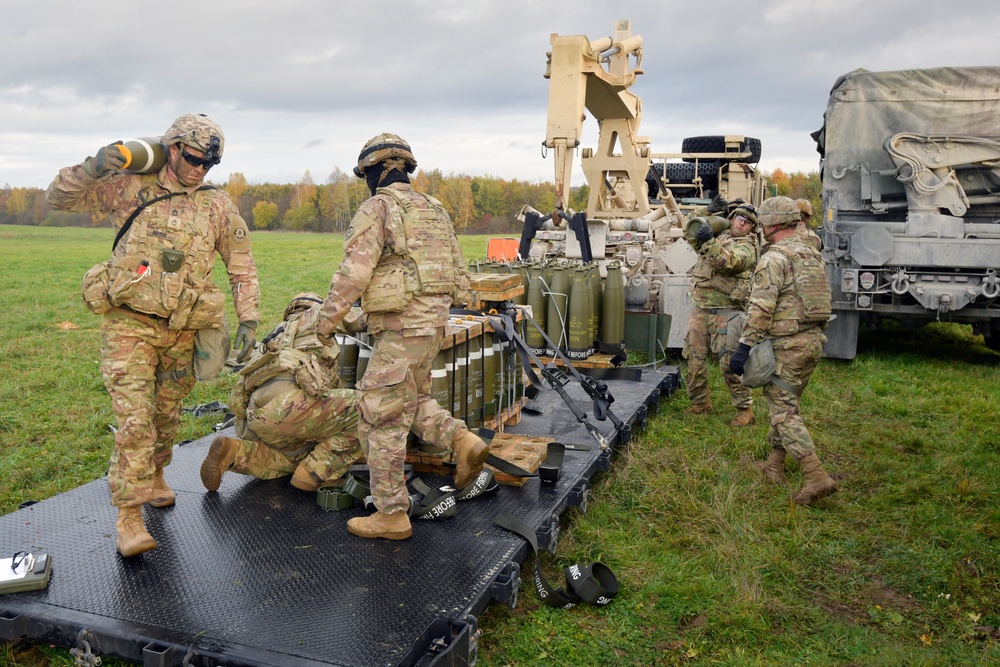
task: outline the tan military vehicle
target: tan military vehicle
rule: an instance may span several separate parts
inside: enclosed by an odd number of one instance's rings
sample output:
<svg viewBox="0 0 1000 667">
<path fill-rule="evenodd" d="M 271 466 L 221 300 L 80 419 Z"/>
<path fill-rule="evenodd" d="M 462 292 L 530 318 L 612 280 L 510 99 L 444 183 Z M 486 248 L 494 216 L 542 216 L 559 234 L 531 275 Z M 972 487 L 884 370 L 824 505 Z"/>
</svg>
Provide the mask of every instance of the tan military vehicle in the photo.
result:
<svg viewBox="0 0 1000 667">
<path fill-rule="evenodd" d="M 663 347 L 682 348 L 690 305 L 688 298 L 689 274 L 697 255 L 685 238 L 684 224 L 690 211 L 706 205 L 716 196 L 759 204 L 765 194 L 765 183 L 756 167 L 762 150 L 760 140 L 742 136 L 698 136 L 683 140 L 680 153 L 653 153 L 650 138 L 640 134 L 642 99 L 631 90 L 642 70 L 643 38 L 632 34 L 630 20 L 617 20 L 612 35 L 594 40 L 582 35 L 552 35 L 545 77 L 550 81 L 545 149 L 554 156 L 556 211 L 545 216 L 526 207 L 519 216 L 533 236 L 529 256 L 538 258 L 559 257 L 587 259 L 586 240 L 593 258 L 604 266 L 616 260 L 624 272 L 626 309 L 634 328 L 646 326 L 637 315 L 671 315 L 668 341 L 658 341 Z M 577 213 L 568 209 L 572 171 L 577 155 L 590 188 L 586 211 Z M 596 148 L 579 146 L 587 112 L 598 122 L 599 134 Z M 585 219 L 586 238 L 581 231 Z"/>
</svg>

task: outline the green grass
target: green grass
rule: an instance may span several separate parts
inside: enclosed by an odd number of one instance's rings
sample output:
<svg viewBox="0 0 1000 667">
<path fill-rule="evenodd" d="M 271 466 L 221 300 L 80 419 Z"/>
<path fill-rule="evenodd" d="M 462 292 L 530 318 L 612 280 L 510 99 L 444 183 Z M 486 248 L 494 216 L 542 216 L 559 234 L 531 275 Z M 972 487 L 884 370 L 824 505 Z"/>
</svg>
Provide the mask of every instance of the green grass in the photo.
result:
<svg viewBox="0 0 1000 667">
<path fill-rule="evenodd" d="M 766 456 L 766 412 L 761 399 L 755 405 L 758 425 L 742 430 L 727 426 L 733 415 L 716 368 L 712 370 L 715 415 L 686 415 L 683 391 L 667 401 L 609 471 L 593 479 L 588 513 L 564 513 L 558 556 L 541 556 L 549 580 L 559 582 L 563 566 L 600 560 L 617 572 L 622 592 L 609 606 L 555 610 L 540 605 L 530 584 L 531 559 L 526 563 L 517 610 L 494 604 L 480 617 L 479 665 L 747 665 L 987 665 L 1000 663 L 1000 642 L 983 629 L 1000 627 L 1000 358 L 966 327 L 938 324 L 921 331 L 865 334 L 853 362 L 822 360 L 802 401 L 802 412 L 826 467 L 842 490 L 813 509 L 795 506 L 789 495 L 803 483 L 796 466 L 789 466 L 789 486 L 765 485 L 751 463 Z M 110 230 L 0 227 L 5 259 L 0 282 L 0 512 L 8 513 L 26 500 L 45 498 L 104 475 L 110 451 L 112 412 L 99 375 L 97 318 L 85 310 L 78 295 L 82 272 L 108 255 Z M 253 239 L 263 291 L 262 332 L 276 323 L 287 300 L 301 290 L 324 293 L 343 252 L 339 236 L 256 232 Z M 0 665 L 72 665 L 68 652 L 20 642 L 0 646 Z M 226 399 L 233 376 L 197 386 L 188 405 Z M 210 432 L 215 419 L 184 417 L 180 438 L 198 438 Z M 467 257 L 483 256 L 487 237 L 462 237 Z"/>
</svg>

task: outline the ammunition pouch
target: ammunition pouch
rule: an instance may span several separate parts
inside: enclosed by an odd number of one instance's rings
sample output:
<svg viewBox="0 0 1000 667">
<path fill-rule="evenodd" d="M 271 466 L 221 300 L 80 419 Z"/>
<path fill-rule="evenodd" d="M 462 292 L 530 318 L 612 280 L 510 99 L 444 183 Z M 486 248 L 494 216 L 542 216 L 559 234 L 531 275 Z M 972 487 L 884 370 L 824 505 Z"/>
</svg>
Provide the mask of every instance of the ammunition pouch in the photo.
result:
<svg viewBox="0 0 1000 667">
<path fill-rule="evenodd" d="M 168 329 L 197 329 L 218 328 L 224 322 L 225 296 L 222 292 L 216 291 L 204 292 L 190 288 L 183 288 L 176 309 L 171 313 L 168 324 Z"/>
<path fill-rule="evenodd" d="M 376 267 L 371 280 L 362 296 L 362 310 L 367 314 L 376 314 L 390 312 L 402 312 L 409 304 L 412 298 L 412 293 L 407 291 L 406 287 L 405 272 L 401 262 L 396 262 L 387 266 Z"/>
<path fill-rule="evenodd" d="M 193 361 L 195 377 L 199 380 L 206 381 L 215 379 L 224 367 L 229 355 L 231 344 L 228 326 L 223 320 L 221 327 L 199 329 L 195 335 Z"/>
<path fill-rule="evenodd" d="M 94 266 L 86 272 L 83 278 L 81 287 L 83 300 L 88 309 L 96 315 L 101 315 L 108 311 L 111 307 L 108 301 L 109 277 L 110 262 L 105 262 Z"/>
<path fill-rule="evenodd" d="M 127 256 L 114 261 L 109 268 L 108 300 L 112 306 L 123 306 L 138 312 L 168 318 L 177 307 L 184 288 L 181 276 L 176 273 L 155 270 L 152 265 L 146 266 L 143 273 L 138 272 L 141 265 L 141 258 L 133 256 Z"/>
</svg>

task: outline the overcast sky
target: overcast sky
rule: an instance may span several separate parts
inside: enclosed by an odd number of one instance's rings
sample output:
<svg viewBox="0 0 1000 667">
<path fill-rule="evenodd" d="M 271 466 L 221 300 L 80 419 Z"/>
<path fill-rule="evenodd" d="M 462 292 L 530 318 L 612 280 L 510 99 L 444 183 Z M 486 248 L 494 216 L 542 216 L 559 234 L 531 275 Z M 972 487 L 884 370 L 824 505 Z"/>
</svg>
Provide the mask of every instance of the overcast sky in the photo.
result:
<svg viewBox="0 0 1000 667">
<path fill-rule="evenodd" d="M 631 19 L 633 33 L 644 37 L 643 73 L 631 90 L 643 99 L 642 135 L 651 137 L 653 152 L 678 152 L 684 136 L 742 134 L 762 139 L 764 170 L 811 171 L 819 164 L 809 133 L 821 125 L 828 94 L 837 77 L 854 69 L 887 70 L 942 66 L 1000 65 L 1000 0 L 748 0 L 625 2 L 514 0 L 307 1 L 303 0 L 174 0 L 164 3 L 94 0 L 4 1 L 0 29 L 0 185 L 46 187 L 60 167 L 78 162 L 112 140 L 161 135 L 178 114 L 204 112 L 222 125 L 227 141 L 224 160 L 209 176 L 219 183 L 238 170 L 251 182 L 298 182 L 308 170 L 316 183 L 324 183 L 335 168 L 349 173 L 364 142 L 382 131 L 396 132 L 411 143 L 421 169 L 551 182 L 554 164 L 540 153 L 546 130 L 548 81 L 543 78 L 551 33 L 598 38 L 612 33 L 616 19 Z M 587 119 L 582 146 L 596 145 L 596 123 Z M 584 182 L 577 161 L 572 183 Z"/>
</svg>

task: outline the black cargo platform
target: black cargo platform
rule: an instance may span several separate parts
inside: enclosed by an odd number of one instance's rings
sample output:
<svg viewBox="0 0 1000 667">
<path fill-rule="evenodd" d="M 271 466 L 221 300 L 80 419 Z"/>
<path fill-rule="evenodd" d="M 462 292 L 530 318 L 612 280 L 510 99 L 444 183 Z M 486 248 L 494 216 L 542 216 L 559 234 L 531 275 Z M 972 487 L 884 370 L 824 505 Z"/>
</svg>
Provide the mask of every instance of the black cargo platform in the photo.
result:
<svg viewBox="0 0 1000 667">
<path fill-rule="evenodd" d="M 531 549 L 524 539 L 493 524 L 496 517 L 509 512 L 535 528 L 540 547 L 555 553 L 560 515 L 569 505 L 585 509 L 588 482 L 596 471 L 609 468 L 614 450 L 623 446 L 610 421 L 594 422 L 593 409 L 578 383 L 565 386 L 612 446 L 604 454 L 554 390 L 545 390 L 535 401 L 545 414 L 528 414 L 508 432 L 556 436 L 561 442 L 592 445 L 589 451 L 567 451 L 559 480 L 549 484 L 532 477 L 523 487 L 502 487 L 493 495 L 459 503 L 455 517 L 415 522 L 413 538 L 402 542 L 357 539 L 346 532 L 346 519 L 367 513 L 361 507 L 325 513 L 312 495 L 296 491 L 284 479 L 265 481 L 227 473 L 218 494 L 205 493 L 198 472 L 213 435 L 177 448 L 166 478 L 178 496 L 174 508 L 144 510 L 147 526 L 161 546 L 134 559 L 121 559 L 115 552 L 115 510 L 110 504 L 105 478 L 0 517 L 0 551 L 47 551 L 53 558 L 51 582 L 46 590 L 0 595 L 0 640 L 27 639 L 75 649 L 80 660 L 106 655 L 150 666 L 189 665 L 363 666 L 472 665 L 476 659 L 477 617 L 492 601 L 515 606 L 521 577 L 527 579 L 526 594 L 532 594 L 531 575 L 520 570 Z M 679 383 L 677 367 L 644 372 L 641 381 L 609 381 L 615 414 L 636 432 Z M 423 475 L 431 486 L 448 483 L 448 478 Z"/>
</svg>

